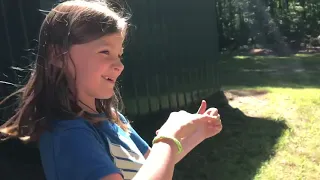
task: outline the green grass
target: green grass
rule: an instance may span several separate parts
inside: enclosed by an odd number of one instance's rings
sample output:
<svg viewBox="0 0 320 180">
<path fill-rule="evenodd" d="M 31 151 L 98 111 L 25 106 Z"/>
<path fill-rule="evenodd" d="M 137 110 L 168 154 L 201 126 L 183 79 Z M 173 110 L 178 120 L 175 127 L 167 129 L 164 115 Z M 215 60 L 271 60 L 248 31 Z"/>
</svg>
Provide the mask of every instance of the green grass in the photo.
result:
<svg viewBox="0 0 320 180">
<path fill-rule="evenodd" d="M 278 143 L 274 146 L 275 156 L 263 164 L 254 178 L 257 179 L 267 180 L 274 179 L 306 179 L 311 180 L 320 178 L 320 124 L 318 120 L 320 116 L 320 89 L 314 88 L 299 89 L 285 88 L 267 88 L 271 91 L 267 95 L 268 103 L 257 115 L 264 117 L 269 117 L 272 119 L 284 119 L 288 127 L 289 127 L 279 139 Z M 254 108 L 254 104 L 250 104 L 242 108 Z"/>
<path fill-rule="evenodd" d="M 240 56 L 225 58 L 221 61 L 220 73 L 222 86 L 230 100 L 230 106 L 219 107 L 224 128 L 220 134 L 202 143 L 177 165 L 175 172 L 174 180 L 211 180 L 215 179 L 222 180 L 298 180 L 302 179 L 313 180 L 320 178 L 320 124 L 318 120 L 320 116 L 320 55 L 299 54 L 291 57 L 253 56 Z M 164 123 L 158 119 L 166 119 L 169 112 L 159 115 L 149 116 L 136 127 L 143 137 L 150 141 L 154 135 L 154 131 Z M 206 99 L 211 106 L 216 106 L 217 99 Z M 188 110 L 196 111 L 197 105 L 195 105 Z"/>
<path fill-rule="evenodd" d="M 296 54 L 298 55 L 287 57 L 263 56 L 237 56 L 233 57 L 225 58 L 220 62 L 221 66 L 221 82 L 223 86 L 229 88 L 233 86 L 236 88 L 243 87 L 280 87 L 288 87 L 297 88 L 314 87 L 318 88 L 320 85 L 320 78 L 318 78 L 320 75 L 320 54 Z"/>
<path fill-rule="evenodd" d="M 256 117 L 260 117 L 275 123 L 281 122 L 285 124 L 286 128 L 282 131 L 281 136 L 273 129 L 264 129 L 258 132 L 260 139 L 255 136 L 249 137 L 253 143 L 260 143 L 254 141 L 268 141 L 268 135 L 264 136 L 268 130 L 271 136 L 274 130 L 274 137 L 278 137 L 275 144 L 273 139 L 268 142 L 273 145 L 270 147 L 272 152 L 270 157 L 261 163 L 261 166 L 256 167 L 256 171 L 252 178 L 253 179 L 269 180 L 274 179 L 286 179 L 290 180 L 299 179 L 320 179 L 320 123 L 318 120 L 320 116 L 320 55 L 312 55 L 298 54 L 291 57 L 251 57 L 239 56 L 222 62 L 224 68 L 225 74 L 222 79 L 226 90 L 231 89 L 245 91 L 249 89 L 257 91 L 265 90 L 268 93 L 260 96 L 248 95 L 243 99 L 239 98 L 231 101 L 231 105 L 238 108 L 244 113 Z M 243 153 L 242 156 L 249 156 L 249 159 L 256 160 L 255 156 L 248 153 Z M 238 176 L 234 176 L 226 179 L 243 179 Z M 237 174 L 242 174 L 243 168 L 239 168 Z M 240 100 L 245 100 L 242 102 L 236 102 Z M 225 179 L 219 177 L 216 179 Z M 237 62 L 233 63 L 234 59 Z"/>
<path fill-rule="evenodd" d="M 290 180 L 299 179 L 320 179 L 320 123 L 318 120 L 320 116 L 320 55 L 298 54 L 291 57 L 239 57 L 235 57 L 236 63 L 232 65 L 232 60 L 223 61 L 225 73 L 233 71 L 233 73 L 226 73 L 226 79 L 225 83 L 226 89 L 241 89 L 244 91 L 249 88 L 256 90 L 266 90 L 268 93 L 262 96 L 257 97 L 249 95 L 244 103 L 234 103 L 234 106 L 240 109 L 245 113 L 257 117 L 261 117 L 276 122 L 282 121 L 287 127 L 278 138 L 277 143 L 272 146 L 273 155 L 267 160 L 263 162 L 256 172 L 252 179 L 266 180 L 277 179 L 286 179 Z M 242 70 L 247 68 L 247 72 Z M 272 132 L 274 129 L 268 129 Z"/>
</svg>

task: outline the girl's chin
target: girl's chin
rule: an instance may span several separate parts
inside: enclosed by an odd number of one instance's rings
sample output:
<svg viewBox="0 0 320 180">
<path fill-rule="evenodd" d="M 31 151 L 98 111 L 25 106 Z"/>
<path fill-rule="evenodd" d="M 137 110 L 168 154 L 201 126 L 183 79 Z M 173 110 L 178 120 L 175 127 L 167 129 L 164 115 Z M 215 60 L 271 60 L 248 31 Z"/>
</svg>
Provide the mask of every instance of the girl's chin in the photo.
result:
<svg viewBox="0 0 320 180">
<path fill-rule="evenodd" d="M 114 96 L 114 92 L 113 91 L 107 94 L 103 94 L 98 97 L 95 98 L 98 99 L 109 99 Z"/>
</svg>

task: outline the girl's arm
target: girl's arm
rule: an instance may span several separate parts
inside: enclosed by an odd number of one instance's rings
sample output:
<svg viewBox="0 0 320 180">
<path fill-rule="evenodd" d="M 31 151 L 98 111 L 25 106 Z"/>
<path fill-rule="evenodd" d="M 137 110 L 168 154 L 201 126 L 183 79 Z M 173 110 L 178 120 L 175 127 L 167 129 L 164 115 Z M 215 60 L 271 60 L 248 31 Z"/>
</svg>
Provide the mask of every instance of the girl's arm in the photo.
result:
<svg viewBox="0 0 320 180">
<path fill-rule="evenodd" d="M 150 152 L 146 151 L 145 155 L 148 156 L 144 164 L 136 175 L 132 180 L 168 180 L 172 179 L 175 164 L 179 161 L 189 152 L 196 146 L 205 139 L 213 136 L 220 132 L 222 128 L 221 122 L 219 116 L 213 116 L 218 113 L 216 109 L 209 109 L 202 115 L 195 115 L 182 111 L 170 114 L 169 118 L 165 124 L 160 128 L 170 136 L 171 133 L 175 137 L 184 137 L 181 142 L 184 149 L 183 153 L 179 155 L 176 154 L 178 149 L 172 140 L 163 140 L 154 144 Z M 121 180 L 121 177 L 111 179 L 110 175 L 101 180 Z M 184 121 L 177 121 L 181 119 Z"/>
<path fill-rule="evenodd" d="M 173 176 L 174 169 L 175 163 L 175 157 L 177 153 L 177 148 L 173 141 L 164 139 L 164 140 L 158 142 L 154 144 L 147 159 L 144 164 L 133 179 L 134 180 L 171 180 Z M 121 174 L 112 174 L 102 178 L 101 180 L 123 180 L 123 178 L 119 175 Z"/>
<path fill-rule="evenodd" d="M 189 152 L 202 142 L 202 140 L 203 139 L 199 138 L 199 133 L 202 133 L 198 131 L 196 133 L 191 136 L 188 140 L 182 140 L 181 143 L 185 145 L 183 146 L 186 147 L 183 152 L 177 155 L 175 159 L 175 163 L 177 163 L 183 159 Z M 207 107 L 206 101 L 202 100 L 201 104 L 197 112 L 197 114 L 203 114 L 205 113 L 215 115 L 216 115 L 217 117 L 218 113 L 217 109 L 213 108 L 211 108 L 207 110 L 206 111 Z M 148 150 L 144 155 L 145 159 L 147 159 L 149 154 L 150 154 L 151 149 L 149 147 Z M 158 131 L 155 133 L 158 134 Z"/>
<path fill-rule="evenodd" d="M 195 136 L 194 136 L 191 138 L 186 141 L 187 140 L 182 140 L 181 143 L 184 144 L 188 144 L 183 146 L 187 148 L 184 148 L 184 149 L 182 153 L 176 155 L 174 163 L 176 164 L 182 160 L 188 153 L 198 145 L 201 143 L 201 139 L 200 139 Z M 151 151 L 151 147 L 144 155 L 145 159 L 147 159 L 148 158 Z"/>
<path fill-rule="evenodd" d="M 145 162 L 145 163 L 137 174 L 134 178 L 133 180 L 171 180 L 173 176 L 174 169 L 175 163 L 175 158 L 178 151 L 176 144 L 171 140 L 164 140 L 166 139 L 154 144 L 148 158 Z"/>
</svg>

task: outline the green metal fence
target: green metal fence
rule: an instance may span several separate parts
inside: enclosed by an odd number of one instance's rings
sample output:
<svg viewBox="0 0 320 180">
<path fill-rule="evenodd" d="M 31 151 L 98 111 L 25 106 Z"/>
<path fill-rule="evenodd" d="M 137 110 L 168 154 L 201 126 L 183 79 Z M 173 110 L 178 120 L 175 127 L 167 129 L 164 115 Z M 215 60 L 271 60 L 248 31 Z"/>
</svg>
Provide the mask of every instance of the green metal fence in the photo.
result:
<svg viewBox="0 0 320 180">
<path fill-rule="evenodd" d="M 126 55 L 124 61 L 126 67 L 123 78 L 123 95 L 127 113 L 132 114 L 141 114 L 162 109 L 182 107 L 207 96 L 211 94 L 219 89 L 217 62 L 219 57 L 218 48 L 218 39 L 215 19 L 215 4 L 214 0 L 205 0 L 200 2 L 194 1 L 170 0 L 140 0 L 128 2 L 132 12 L 132 21 L 137 27 L 126 50 Z"/>
<path fill-rule="evenodd" d="M 131 28 L 124 57 L 125 70 L 121 78 L 121 90 L 125 105 L 125 110 L 127 114 L 144 114 L 170 108 L 181 108 L 193 102 L 198 101 L 213 93 L 219 89 L 218 73 L 217 62 L 219 58 L 218 45 L 218 39 L 215 14 L 215 0 L 204 0 L 200 2 L 194 1 L 170 0 L 134 0 L 127 1 L 132 17 L 131 21 L 135 28 Z M 26 26 L 24 22 L 31 19 L 20 18 L 19 22 L 21 26 L 25 26 L 22 31 L 9 34 L 9 36 L 27 34 L 24 40 L 14 40 L 8 39 L 0 43 L 4 46 L 8 46 L 8 44 L 18 44 L 36 37 L 34 33 L 28 34 L 30 27 Z M 48 8 L 51 0 L 39 0 L 32 9 L 25 6 L 18 6 L 23 11 L 35 12 L 42 5 Z M 4 14 L 9 14 L 8 6 L 12 1 L 19 2 L 26 2 L 23 0 L 5 0 L 1 2 L 1 8 L 7 10 Z M 0 28 L 6 28 L 10 32 L 13 27 L 8 23 L 12 21 L 13 15 L 4 17 L 1 17 L 7 21 Z M 10 61 L 21 61 L 20 54 L 10 59 Z"/>
</svg>

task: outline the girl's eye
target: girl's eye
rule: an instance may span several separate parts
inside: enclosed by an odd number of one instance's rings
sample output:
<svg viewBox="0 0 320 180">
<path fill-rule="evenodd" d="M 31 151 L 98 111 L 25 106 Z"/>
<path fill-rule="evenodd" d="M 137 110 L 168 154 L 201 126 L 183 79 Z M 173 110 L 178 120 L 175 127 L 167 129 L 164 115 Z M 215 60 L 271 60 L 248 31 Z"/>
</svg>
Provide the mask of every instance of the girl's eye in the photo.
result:
<svg viewBox="0 0 320 180">
<path fill-rule="evenodd" d="M 108 55 L 110 54 L 108 50 L 103 50 L 105 51 L 101 51 L 100 53 Z"/>
</svg>

